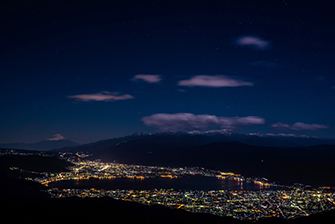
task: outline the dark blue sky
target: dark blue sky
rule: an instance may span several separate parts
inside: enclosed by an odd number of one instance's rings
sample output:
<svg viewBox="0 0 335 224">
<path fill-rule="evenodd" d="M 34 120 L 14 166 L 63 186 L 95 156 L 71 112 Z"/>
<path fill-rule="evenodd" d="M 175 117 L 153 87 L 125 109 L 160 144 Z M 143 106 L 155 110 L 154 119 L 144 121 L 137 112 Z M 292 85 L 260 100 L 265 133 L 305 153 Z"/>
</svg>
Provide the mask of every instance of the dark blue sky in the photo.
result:
<svg viewBox="0 0 335 224">
<path fill-rule="evenodd" d="M 241 133 L 278 133 L 335 138 L 334 104 L 335 100 L 335 48 L 332 6 L 324 4 L 311 4 L 286 1 L 99 1 L 18 1 L 2 1 L 0 8 L 0 56 L 1 92 L 0 143 L 19 142 L 36 142 L 58 133 L 74 141 L 84 143 L 131 134 L 135 132 L 154 132 L 158 130 L 184 131 L 214 129 L 232 129 Z"/>
</svg>

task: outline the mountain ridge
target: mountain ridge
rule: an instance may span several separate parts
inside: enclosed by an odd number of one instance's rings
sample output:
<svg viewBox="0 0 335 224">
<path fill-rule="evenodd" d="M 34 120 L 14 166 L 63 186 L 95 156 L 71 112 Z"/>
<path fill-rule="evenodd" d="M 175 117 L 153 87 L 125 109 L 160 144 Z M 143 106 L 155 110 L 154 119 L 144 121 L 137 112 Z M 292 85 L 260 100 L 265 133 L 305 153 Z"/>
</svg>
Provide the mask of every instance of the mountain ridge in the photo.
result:
<svg viewBox="0 0 335 224">
<path fill-rule="evenodd" d="M 99 148 L 108 147 L 112 145 L 121 144 L 125 142 L 134 140 L 139 139 L 151 139 L 164 136 L 169 138 L 174 137 L 180 137 L 193 138 L 197 142 L 201 141 L 198 139 L 208 139 L 201 144 L 207 144 L 211 142 L 238 142 L 250 145 L 256 146 L 279 147 L 305 147 L 315 145 L 321 145 L 326 144 L 331 145 L 335 145 L 335 139 L 322 139 L 314 137 L 277 134 L 267 133 L 269 134 L 259 134 L 255 133 L 249 134 L 241 134 L 233 131 L 229 129 L 223 129 L 219 130 L 200 131 L 180 132 L 158 132 L 154 134 L 150 133 L 136 133 L 122 137 L 107 139 L 81 145 L 72 149 L 71 151 L 84 151 L 91 148 L 91 147 L 100 145 Z M 69 149 L 67 148 L 65 149 L 59 149 L 59 151 L 65 151 Z"/>
</svg>

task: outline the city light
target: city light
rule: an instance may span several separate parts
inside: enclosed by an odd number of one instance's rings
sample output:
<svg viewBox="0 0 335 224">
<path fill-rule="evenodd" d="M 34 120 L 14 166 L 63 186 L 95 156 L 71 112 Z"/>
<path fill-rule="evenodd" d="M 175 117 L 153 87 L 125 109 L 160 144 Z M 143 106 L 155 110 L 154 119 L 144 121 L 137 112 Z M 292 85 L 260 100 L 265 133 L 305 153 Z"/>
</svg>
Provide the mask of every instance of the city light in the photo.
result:
<svg viewBox="0 0 335 224">
<path fill-rule="evenodd" d="M 265 178 L 250 178 L 230 172 L 225 172 L 214 170 L 210 170 L 199 167 L 183 167 L 177 168 L 111 163 L 104 163 L 98 160 L 81 160 L 86 157 L 84 153 L 76 155 L 61 153 L 58 158 L 66 159 L 75 165 L 69 168 L 69 172 L 50 173 L 46 172 L 26 171 L 14 166 L 10 167 L 10 170 L 38 174 L 36 178 L 26 177 L 27 180 L 34 181 L 48 187 L 50 183 L 67 180 L 88 180 L 92 178 L 101 180 L 106 179 L 128 178 L 141 181 L 148 178 L 174 178 L 187 177 L 191 178 L 195 176 L 212 177 L 229 180 L 253 182 L 260 190 L 256 191 L 236 190 L 213 190 L 209 191 L 199 190 L 184 190 L 162 189 L 145 190 L 107 189 L 67 189 L 49 188 L 46 192 L 54 198 L 77 197 L 85 198 L 90 197 L 98 198 L 103 197 L 109 197 L 119 200 L 135 202 L 147 205 L 156 204 L 163 205 L 175 209 L 183 209 L 190 212 L 197 213 L 208 213 L 220 216 L 230 216 L 237 219 L 244 220 L 257 220 L 272 217 L 276 217 L 288 219 L 297 218 L 303 216 L 307 216 L 329 210 L 335 209 L 335 193 L 329 191 L 331 187 L 324 186 L 317 189 L 306 188 L 304 184 L 299 184 L 292 186 L 284 186 L 271 183 Z M 7 154 L 18 154 L 14 151 L 8 151 Z M 271 187 L 276 187 L 280 190 L 272 190 Z"/>
</svg>

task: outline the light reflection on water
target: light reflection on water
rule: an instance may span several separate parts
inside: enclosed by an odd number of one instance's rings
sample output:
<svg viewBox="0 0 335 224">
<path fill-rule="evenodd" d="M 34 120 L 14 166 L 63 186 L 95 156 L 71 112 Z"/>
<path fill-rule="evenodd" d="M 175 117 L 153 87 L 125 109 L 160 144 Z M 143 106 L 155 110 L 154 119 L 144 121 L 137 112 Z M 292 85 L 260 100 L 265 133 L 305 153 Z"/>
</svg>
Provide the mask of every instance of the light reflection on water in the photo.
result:
<svg viewBox="0 0 335 224">
<path fill-rule="evenodd" d="M 108 189 L 132 189 L 141 190 L 158 189 L 162 188 L 166 189 L 191 190 L 206 190 L 204 191 L 213 190 L 251 190 L 272 189 L 272 188 L 259 185 L 252 182 L 238 181 L 237 180 L 219 179 L 215 177 L 183 177 L 179 178 L 147 178 L 142 180 L 138 179 L 128 179 L 124 178 L 116 179 L 103 179 L 101 180 L 92 178 L 88 180 L 68 180 L 51 183 L 50 182 L 49 187 L 54 188 L 85 188 Z"/>
</svg>

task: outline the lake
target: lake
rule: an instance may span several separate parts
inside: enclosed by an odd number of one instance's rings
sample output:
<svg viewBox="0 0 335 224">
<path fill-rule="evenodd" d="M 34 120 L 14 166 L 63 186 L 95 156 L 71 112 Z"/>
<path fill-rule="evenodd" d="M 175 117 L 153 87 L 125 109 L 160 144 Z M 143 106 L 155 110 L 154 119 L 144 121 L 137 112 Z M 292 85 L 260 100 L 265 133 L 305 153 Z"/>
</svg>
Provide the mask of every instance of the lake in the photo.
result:
<svg viewBox="0 0 335 224">
<path fill-rule="evenodd" d="M 62 189 L 77 188 L 81 189 L 84 188 L 109 189 L 130 189 L 139 190 L 160 189 L 191 190 L 202 190 L 206 191 L 213 190 L 251 190 L 274 189 L 279 189 L 274 187 L 266 187 L 258 185 L 252 182 L 240 181 L 235 180 L 219 179 L 215 177 L 182 177 L 180 178 L 147 178 L 142 180 L 138 179 L 119 178 L 115 179 L 96 179 L 92 178 L 88 180 L 67 180 L 50 183 L 48 187 Z"/>
</svg>

